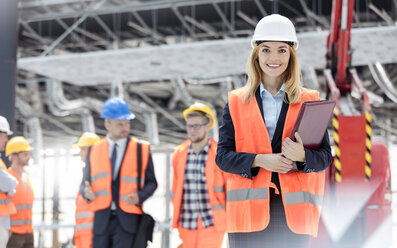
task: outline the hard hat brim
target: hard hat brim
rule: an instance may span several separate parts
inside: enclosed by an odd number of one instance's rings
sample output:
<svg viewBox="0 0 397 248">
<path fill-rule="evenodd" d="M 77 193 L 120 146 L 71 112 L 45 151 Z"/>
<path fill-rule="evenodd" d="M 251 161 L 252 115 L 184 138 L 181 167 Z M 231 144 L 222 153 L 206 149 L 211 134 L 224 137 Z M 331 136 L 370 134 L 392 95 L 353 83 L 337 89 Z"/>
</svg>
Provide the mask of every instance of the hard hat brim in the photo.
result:
<svg viewBox="0 0 397 248">
<path fill-rule="evenodd" d="M 276 42 L 285 42 L 281 40 L 276 38 L 272 39 L 273 38 L 266 38 L 266 41 L 273 42 L 271 41 Z M 293 42 L 294 44 L 293 46 L 295 50 L 297 50 L 299 46 L 299 41 L 297 40 L 295 41 L 287 41 L 289 42 Z M 262 40 L 260 39 L 252 39 L 251 42 L 251 47 L 254 48 L 257 46 L 256 43 L 256 41 Z"/>
<path fill-rule="evenodd" d="M 31 147 L 29 147 L 25 149 L 20 151 L 15 152 L 11 152 L 7 153 L 7 151 L 5 155 L 7 157 L 12 154 L 16 153 L 25 152 L 29 152 L 35 150 Z"/>
<path fill-rule="evenodd" d="M 12 135 L 14 132 L 10 130 L 0 130 L 0 132 L 3 132 L 7 134 L 8 135 Z"/>
<path fill-rule="evenodd" d="M 131 113 L 129 114 L 124 115 L 115 117 L 108 116 L 104 116 L 103 113 L 100 117 L 104 119 L 110 119 L 125 120 L 131 120 L 136 118 L 135 114 Z"/>
</svg>

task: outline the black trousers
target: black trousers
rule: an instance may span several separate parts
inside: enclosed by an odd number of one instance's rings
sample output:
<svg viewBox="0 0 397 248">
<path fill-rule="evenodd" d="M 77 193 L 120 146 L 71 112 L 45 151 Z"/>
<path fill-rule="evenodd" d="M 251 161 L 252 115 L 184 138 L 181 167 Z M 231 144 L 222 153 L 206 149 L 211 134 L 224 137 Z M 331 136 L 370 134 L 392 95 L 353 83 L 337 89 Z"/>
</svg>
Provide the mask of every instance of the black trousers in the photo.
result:
<svg viewBox="0 0 397 248">
<path fill-rule="evenodd" d="M 274 248 L 304 248 L 308 247 L 309 235 L 301 235 L 293 233 L 287 226 L 281 195 L 275 195 L 273 190 L 270 191 L 270 221 L 268 226 L 262 231 L 246 233 L 229 233 L 228 235 L 230 248 L 267 248 L 265 247 Z"/>
<path fill-rule="evenodd" d="M 12 233 L 11 237 L 9 239 L 7 244 L 7 248 L 33 248 L 34 246 L 34 237 L 33 233 L 27 234 L 22 234 Z"/>
<path fill-rule="evenodd" d="M 111 215 L 106 232 L 102 235 L 94 234 L 93 239 L 93 247 L 98 248 L 131 248 L 135 237 L 135 233 L 133 234 L 129 233 L 124 230 L 120 224 L 116 215 Z"/>
</svg>

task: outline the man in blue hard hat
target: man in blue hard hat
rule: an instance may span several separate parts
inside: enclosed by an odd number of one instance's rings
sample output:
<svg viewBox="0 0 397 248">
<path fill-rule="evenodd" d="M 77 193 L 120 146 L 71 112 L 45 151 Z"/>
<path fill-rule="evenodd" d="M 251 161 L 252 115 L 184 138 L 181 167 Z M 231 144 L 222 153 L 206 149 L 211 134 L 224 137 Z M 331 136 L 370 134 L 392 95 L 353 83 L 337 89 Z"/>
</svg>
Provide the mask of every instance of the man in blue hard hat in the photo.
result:
<svg viewBox="0 0 397 248">
<path fill-rule="evenodd" d="M 110 98 L 105 103 L 102 109 L 101 118 L 105 119 L 105 127 L 107 131 L 107 136 L 91 146 L 88 152 L 80 191 L 84 198 L 90 203 L 91 209 L 95 212 L 94 216 L 93 237 L 93 247 L 97 248 L 126 247 L 132 247 L 138 226 L 142 213 L 142 203 L 151 196 L 157 187 L 157 182 L 155 177 L 150 147 L 148 142 L 138 140 L 137 138 L 129 136 L 130 126 L 130 120 L 134 119 L 135 115 L 131 113 L 126 102 L 119 98 Z M 141 179 L 138 183 L 138 160 L 141 161 Z M 140 156 L 137 152 L 139 143 L 140 150 Z"/>
</svg>

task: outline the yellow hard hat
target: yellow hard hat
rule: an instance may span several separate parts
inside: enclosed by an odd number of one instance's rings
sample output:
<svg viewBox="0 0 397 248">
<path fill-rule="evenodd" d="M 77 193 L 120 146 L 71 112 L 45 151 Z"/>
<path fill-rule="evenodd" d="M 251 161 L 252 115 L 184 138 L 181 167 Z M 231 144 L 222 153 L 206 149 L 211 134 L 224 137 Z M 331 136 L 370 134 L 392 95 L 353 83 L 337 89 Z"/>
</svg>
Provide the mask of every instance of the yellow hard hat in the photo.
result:
<svg viewBox="0 0 397 248">
<path fill-rule="evenodd" d="M 12 138 L 11 138 L 6 145 L 5 152 L 7 153 L 4 155 L 8 156 L 13 153 L 17 153 L 27 151 L 32 151 L 33 149 L 25 138 L 21 136 L 16 136 Z"/>
<path fill-rule="evenodd" d="M 75 148 L 88 147 L 99 141 L 100 141 L 100 137 L 97 134 L 89 132 L 84 132 L 79 139 L 77 143 L 72 146 Z"/>
<path fill-rule="evenodd" d="M 214 125 L 214 121 L 215 121 L 213 113 L 210 107 L 204 104 L 199 102 L 196 102 L 193 104 L 188 108 L 183 111 L 183 113 L 185 120 L 187 120 L 187 116 L 190 112 L 195 111 L 199 111 L 204 113 L 210 118 L 211 122 L 210 130 L 211 129 L 212 129 Z"/>
</svg>

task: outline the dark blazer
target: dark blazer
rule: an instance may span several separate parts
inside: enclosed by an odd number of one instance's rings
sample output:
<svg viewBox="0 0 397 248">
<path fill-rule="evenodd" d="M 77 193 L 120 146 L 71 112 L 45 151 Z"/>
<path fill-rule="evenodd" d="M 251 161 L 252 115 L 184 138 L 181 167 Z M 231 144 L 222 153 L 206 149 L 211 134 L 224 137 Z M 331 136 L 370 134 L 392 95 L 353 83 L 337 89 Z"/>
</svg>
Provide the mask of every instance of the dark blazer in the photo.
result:
<svg viewBox="0 0 397 248">
<path fill-rule="evenodd" d="M 131 233 L 135 233 L 137 230 L 139 222 L 141 216 L 139 215 L 127 213 L 123 211 L 119 208 L 119 194 L 120 176 L 121 166 L 119 172 L 116 179 L 112 181 L 112 199 L 116 206 L 116 215 L 120 224 L 125 231 Z M 157 187 L 157 182 L 155 177 L 154 170 L 151 153 L 149 153 L 149 158 L 147 167 L 145 173 L 145 181 L 144 186 L 138 193 L 141 204 L 148 198 L 152 195 Z M 109 205 L 109 208 L 101 210 L 95 212 L 94 217 L 94 223 L 93 230 L 94 234 L 100 235 L 105 234 L 106 231 L 111 231 L 107 228 L 110 217 L 112 213 Z M 87 181 L 91 182 L 90 170 L 91 166 L 89 159 L 89 155 L 91 150 L 91 147 L 87 155 L 86 164 L 83 171 L 83 177 L 82 182 L 80 186 L 80 192 L 85 199 L 87 200 L 84 193 L 85 183 L 83 182 Z M 123 158 L 124 160 L 125 155 L 130 139 L 128 136 L 127 143 L 124 153 Z"/>
<path fill-rule="evenodd" d="M 255 158 L 256 154 L 236 152 L 235 143 L 235 134 L 233 122 L 231 118 L 228 104 L 226 103 L 223 114 L 223 122 L 219 129 L 219 139 L 216 158 L 216 162 L 220 169 L 226 172 L 240 175 L 243 177 L 251 179 L 258 174 L 260 168 L 251 168 L 253 162 Z M 315 150 L 310 150 L 305 148 L 306 163 L 297 162 L 298 169 L 305 173 L 321 171 L 325 169 L 331 164 L 332 160 L 331 148 L 329 143 L 328 132 L 326 132 L 323 138 L 321 146 Z M 271 142 L 273 153 L 281 153 L 282 136 L 286 115 L 288 110 L 289 104 L 283 102 L 282 108 L 280 112 L 272 142 Z M 262 101 L 259 86 L 255 95 L 260 112 L 264 121 Z M 278 173 L 272 172 L 272 180 L 279 188 Z"/>
</svg>

